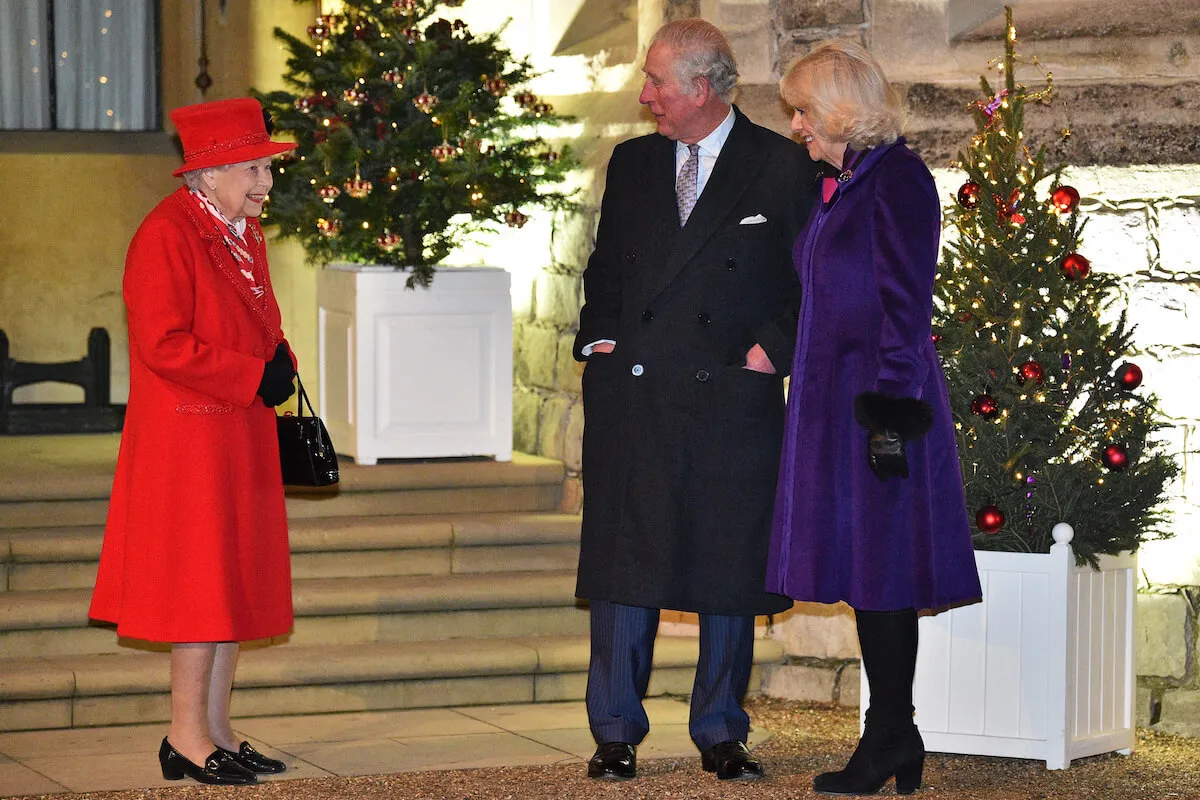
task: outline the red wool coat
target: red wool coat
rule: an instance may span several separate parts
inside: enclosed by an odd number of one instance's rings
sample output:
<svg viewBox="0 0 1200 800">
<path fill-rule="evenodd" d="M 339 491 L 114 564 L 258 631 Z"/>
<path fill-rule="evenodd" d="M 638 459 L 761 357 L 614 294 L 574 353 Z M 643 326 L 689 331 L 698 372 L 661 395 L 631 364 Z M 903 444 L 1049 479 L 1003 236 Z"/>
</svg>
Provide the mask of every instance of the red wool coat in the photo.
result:
<svg viewBox="0 0 1200 800">
<path fill-rule="evenodd" d="M 123 287 L 129 328 L 130 393 L 90 617 L 116 623 L 119 636 L 166 642 L 246 641 L 288 633 L 293 621 L 287 524 L 273 411 L 255 394 L 266 364 L 282 337 L 280 312 L 270 285 L 263 235 L 258 220 L 250 219 L 244 236 L 254 260 L 255 283 L 266 291 L 256 299 L 212 222 L 183 188 L 163 200 L 146 218 L 135 235 L 128 251 Z"/>
</svg>

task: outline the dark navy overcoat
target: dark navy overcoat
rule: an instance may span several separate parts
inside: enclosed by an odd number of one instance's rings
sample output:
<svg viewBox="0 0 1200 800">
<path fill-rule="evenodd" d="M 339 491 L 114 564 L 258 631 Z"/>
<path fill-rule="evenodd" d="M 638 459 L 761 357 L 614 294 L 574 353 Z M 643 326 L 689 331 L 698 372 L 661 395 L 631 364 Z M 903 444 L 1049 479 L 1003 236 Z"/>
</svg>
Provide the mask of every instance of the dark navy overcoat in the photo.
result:
<svg viewBox="0 0 1200 800">
<path fill-rule="evenodd" d="M 932 296 L 939 251 L 940 209 L 933 178 L 921 160 L 900 141 L 871 150 L 829 201 L 818 206 L 796 244 L 795 262 L 804 290 L 794 357 L 766 588 L 800 600 L 830 603 L 840 601 L 864 610 L 934 609 L 978 599 L 981 593 L 973 553 L 947 390 L 931 334 Z M 867 467 L 866 432 L 855 420 L 854 400 L 860 393 L 873 392 L 925 401 L 933 409 L 933 428 L 924 436 L 907 443 L 910 477 L 881 481 Z"/>
<path fill-rule="evenodd" d="M 680 228 L 675 197 L 675 143 L 657 133 L 620 144 L 611 157 L 595 248 L 584 274 L 585 299 L 574 355 L 583 360 L 582 347 L 604 338 L 617 342 L 613 353 L 588 356 L 583 378 L 585 425 L 583 445 L 584 508 L 577 595 L 631 605 L 733 615 L 772 614 L 790 606 L 790 599 L 764 591 L 766 556 L 783 424 L 783 377 L 744 370 L 746 350 L 760 343 L 782 375 L 791 361 L 800 288 L 789 255 L 815 189 L 812 163 L 794 142 L 753 124 L 738 111 L 736 121 L 686 227 Z"/>
</svg>

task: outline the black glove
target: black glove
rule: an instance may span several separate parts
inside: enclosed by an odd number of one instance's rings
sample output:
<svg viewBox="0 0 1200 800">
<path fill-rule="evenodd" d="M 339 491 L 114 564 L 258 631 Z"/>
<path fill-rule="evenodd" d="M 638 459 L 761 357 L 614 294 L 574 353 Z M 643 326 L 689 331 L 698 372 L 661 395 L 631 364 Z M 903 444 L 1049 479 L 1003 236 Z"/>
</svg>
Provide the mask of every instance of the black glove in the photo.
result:
<svg viewBox="0 0 1200 800">
<path fill-rule="evenodd" d="M 293 383 L 295 372 L 291 359 L 286 347 L 283 343 L 279 343 L 271 361 L 267 362 L 257 391 L 266 406 L 273 407 L 280 405 L 296 392 Z"/>
<path fill-rule="evenodd" d="M 892 477 L 907 478 L 909 474 L 906 455 L 904 440 L 898 433 L 888 430 L 867 433 L 867 450 L 868 464 L 873 473 L 882 480 Z"/>
<path fill-rule="evenodd" d="M 867 431 L 867 451 L 868 465 L 873 473 L 882 480 L 892 477 L 907 478 L 909 474 L 904 440 L 921 437 L 932 425 L 932 412 L 928 404 L 915 398 L 893 397 L 877 392 L 866 392 L 855 398 L 855 415 L 857 420 Z"/>
</svg>

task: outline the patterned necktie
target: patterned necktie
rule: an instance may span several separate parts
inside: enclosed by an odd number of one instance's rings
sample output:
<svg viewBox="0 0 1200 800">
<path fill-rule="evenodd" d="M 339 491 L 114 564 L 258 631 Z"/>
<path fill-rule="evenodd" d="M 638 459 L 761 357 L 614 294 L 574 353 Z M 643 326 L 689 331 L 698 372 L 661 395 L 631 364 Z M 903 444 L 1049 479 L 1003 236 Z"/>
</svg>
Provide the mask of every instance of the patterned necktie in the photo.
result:
<svg viewBox="0 0 1200 800">
<path fill-rule="evenodd" d="M 698 144 L 687 144 L 689 155 L 678 176 L 676 186 L 677 202 L 681 227 L 685 225 L 697 201 L 698 165 Z"/>
</svg>

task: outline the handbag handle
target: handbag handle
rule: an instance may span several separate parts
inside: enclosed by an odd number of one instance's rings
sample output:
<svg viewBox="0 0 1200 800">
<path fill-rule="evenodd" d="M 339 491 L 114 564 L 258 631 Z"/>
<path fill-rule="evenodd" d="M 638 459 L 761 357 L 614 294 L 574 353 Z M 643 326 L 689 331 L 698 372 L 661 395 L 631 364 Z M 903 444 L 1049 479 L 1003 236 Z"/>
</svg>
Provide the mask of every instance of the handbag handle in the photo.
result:
<svg viewBox="0 0 1200 800">
<path fill-rule="evenodd" d="M 301 418 L 304 416 L 304 406 L 307 405 L 310 416 L 315 417 L 316 415 L 302 383 L 298 371 L 296 372 L 295 378 L 298 389 L 297 396 L 297 416 Z"/>
</svg>

